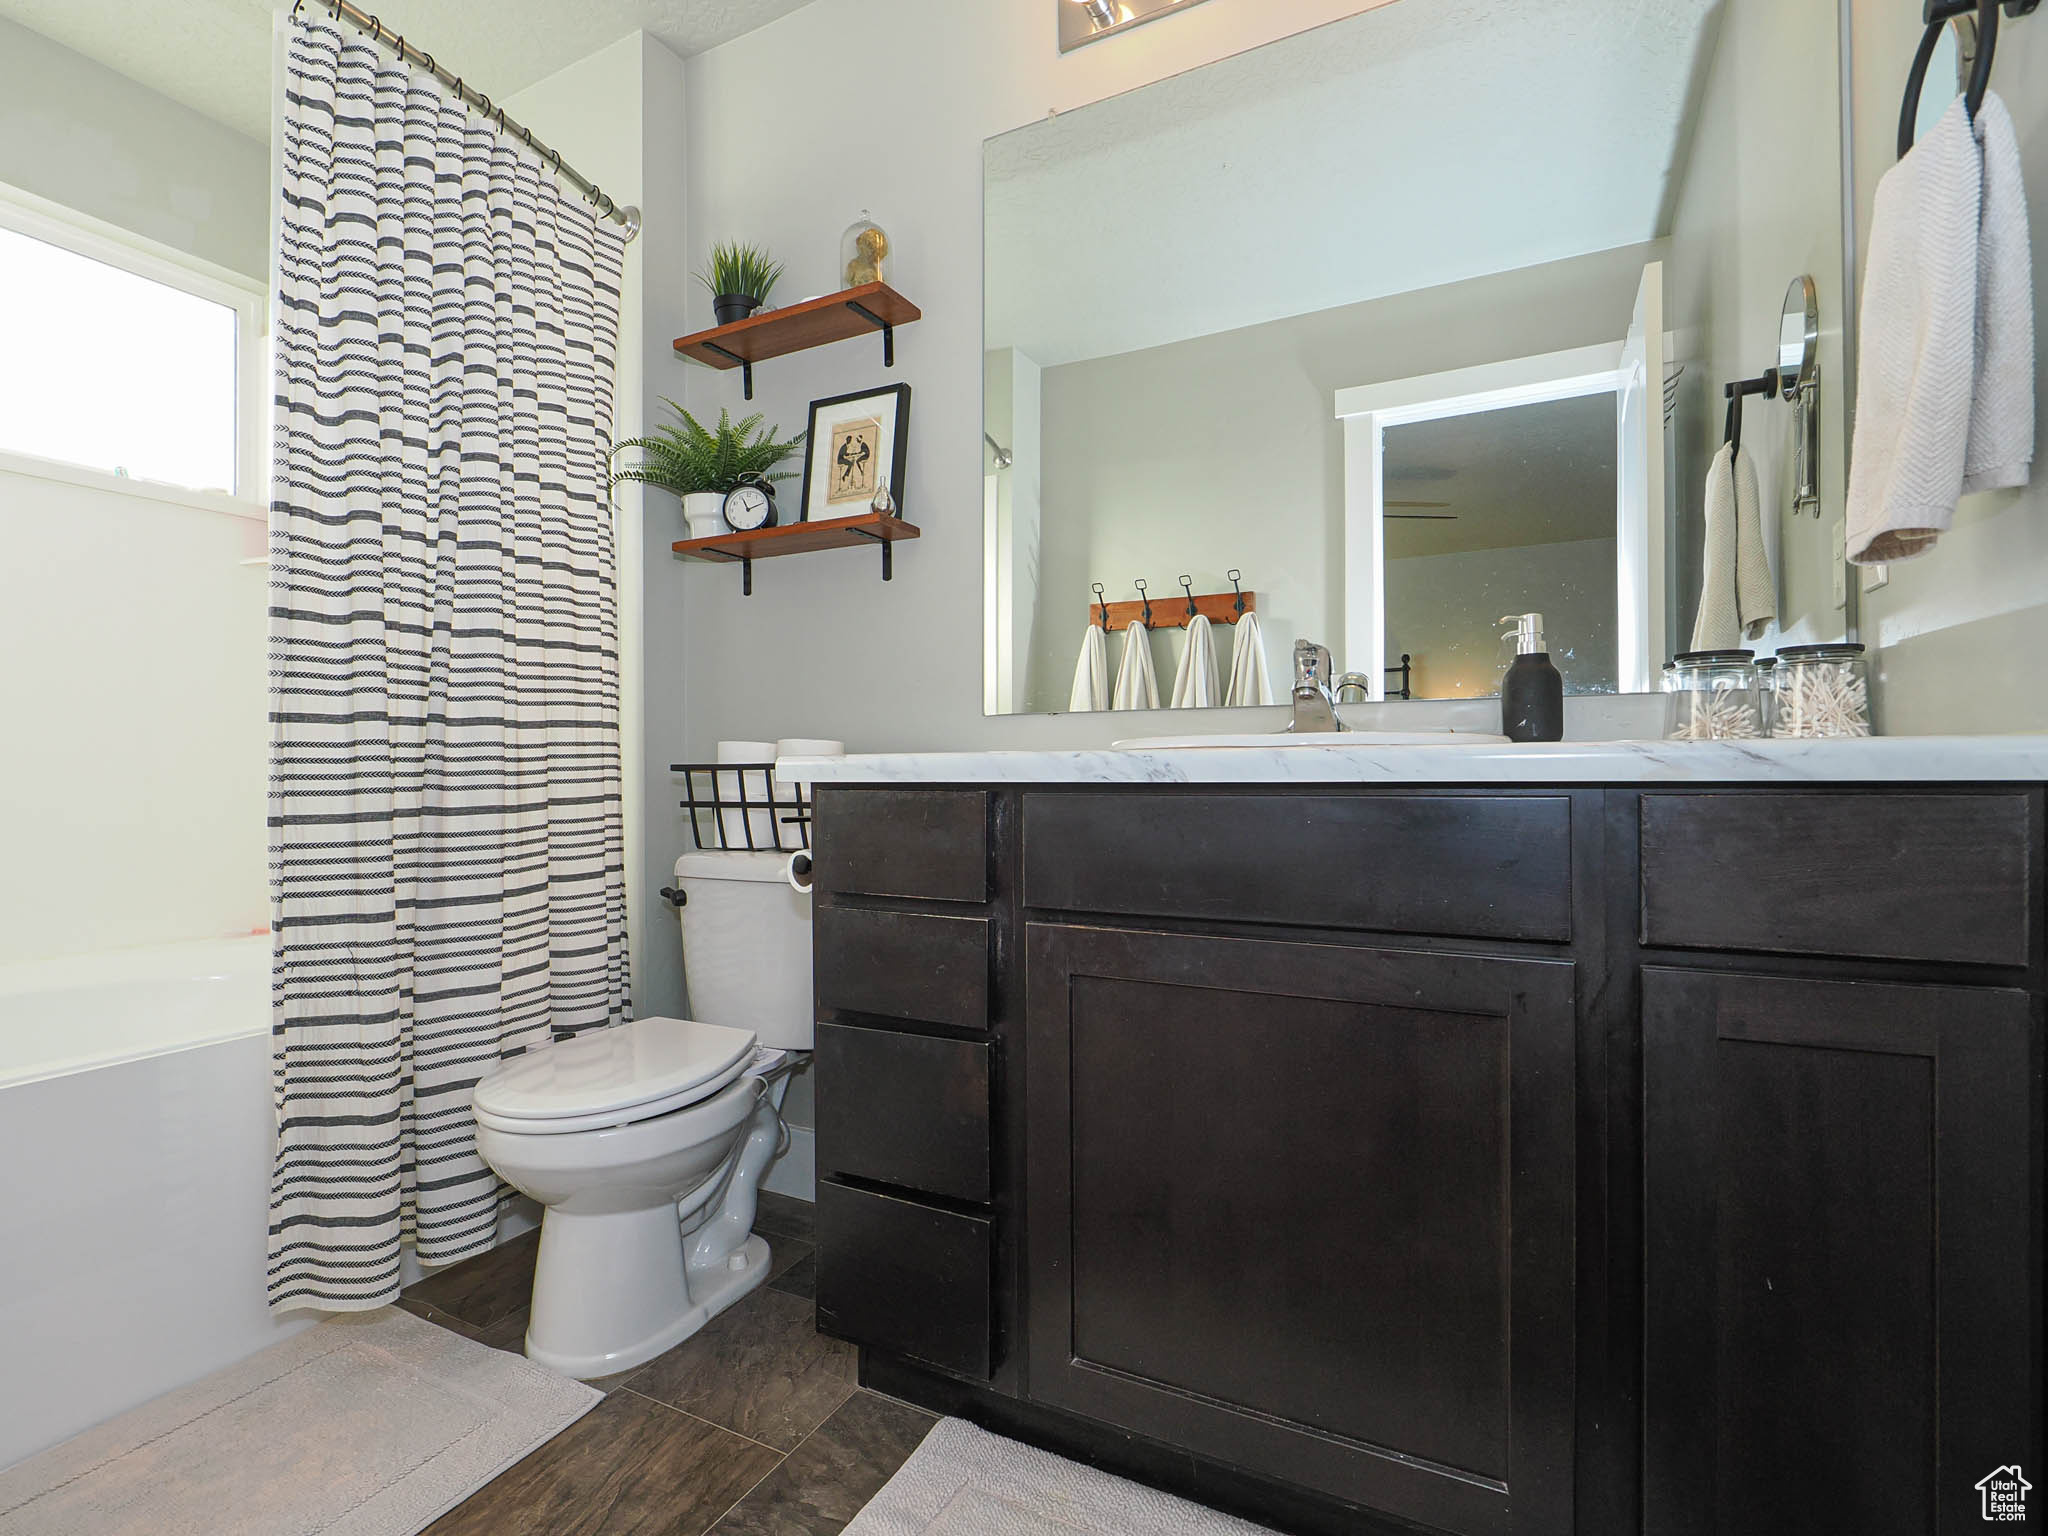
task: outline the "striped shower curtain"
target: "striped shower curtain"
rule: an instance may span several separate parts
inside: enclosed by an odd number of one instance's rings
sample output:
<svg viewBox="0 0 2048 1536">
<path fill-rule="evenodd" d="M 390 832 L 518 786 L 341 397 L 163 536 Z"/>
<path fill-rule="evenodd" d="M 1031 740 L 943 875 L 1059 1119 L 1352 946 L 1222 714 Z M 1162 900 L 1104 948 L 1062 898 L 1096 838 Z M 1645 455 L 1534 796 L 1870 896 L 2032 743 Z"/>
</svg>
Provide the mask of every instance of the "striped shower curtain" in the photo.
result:
<svg viewBox="0 0 2048 1536">
<path fill-rule="evenodd" d="M 271 1306 L 366 1310 L 396 1296 L 402 1238 L 434 1265 L 490 1247 L 505 1189 L 475 1152 L 471 1086 L 506 1056 L 556 1036 L 627 1019 L 616 577 L 606 472 L 624 235 L 559 188 L 534 156 L 420 75 L 321 18 L 291 22 L 284 126 L 270 554 L 270 849 L 274 936 L 274 1090 L 278 1124 L 268 1256 Z"/>
</svg>

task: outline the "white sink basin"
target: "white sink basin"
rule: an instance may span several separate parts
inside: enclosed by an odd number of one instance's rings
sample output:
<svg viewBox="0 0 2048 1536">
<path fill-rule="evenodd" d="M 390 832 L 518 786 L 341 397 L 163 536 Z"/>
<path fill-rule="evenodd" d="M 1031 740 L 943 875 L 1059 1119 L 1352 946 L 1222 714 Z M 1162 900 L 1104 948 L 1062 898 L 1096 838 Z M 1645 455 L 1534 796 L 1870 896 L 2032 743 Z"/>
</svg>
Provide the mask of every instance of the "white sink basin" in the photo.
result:
<svg viewBox="0 0 2048 1536">
<path fill-rule="evenodd" d="M 1133 751 L 1244 748 L 1266 749 L 1345 746 L 1355 747 L 1508 744 L 1506 736 L 1462 731 L 1442 730 L 1409 732 L 1353 731 L 1338 733 L 1274 733 L 1148 738 L 1113 742 L 1114 749 Z"/>
</svg>

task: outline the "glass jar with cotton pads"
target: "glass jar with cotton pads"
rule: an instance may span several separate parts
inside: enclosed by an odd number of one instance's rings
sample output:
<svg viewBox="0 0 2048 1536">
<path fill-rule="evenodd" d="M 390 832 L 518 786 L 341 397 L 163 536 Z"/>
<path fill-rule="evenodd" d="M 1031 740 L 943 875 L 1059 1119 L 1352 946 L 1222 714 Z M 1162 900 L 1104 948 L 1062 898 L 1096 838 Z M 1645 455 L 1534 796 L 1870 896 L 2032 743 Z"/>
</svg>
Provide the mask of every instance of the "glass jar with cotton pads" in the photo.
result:
<svg viewBox="0 0 2048 1536">
<path fill-rule="evenodd" d="M 1866 737 L 1873 734 L 1866 652 L 1862 644 L 1846 643 L 1791 647 L 1780 651 L 1777 686 L 1774 691 L 1773 734 L 1781 737 L 1807 739 Z"/>
<path fill-rule="evenodd" d="M 1666 738 L 1674 740 L 1757 740 L 1765 735 L 1753 651 L 1732 649 L 1688 652 L 1676 657 L 1668 701 Z"/>
</svg>

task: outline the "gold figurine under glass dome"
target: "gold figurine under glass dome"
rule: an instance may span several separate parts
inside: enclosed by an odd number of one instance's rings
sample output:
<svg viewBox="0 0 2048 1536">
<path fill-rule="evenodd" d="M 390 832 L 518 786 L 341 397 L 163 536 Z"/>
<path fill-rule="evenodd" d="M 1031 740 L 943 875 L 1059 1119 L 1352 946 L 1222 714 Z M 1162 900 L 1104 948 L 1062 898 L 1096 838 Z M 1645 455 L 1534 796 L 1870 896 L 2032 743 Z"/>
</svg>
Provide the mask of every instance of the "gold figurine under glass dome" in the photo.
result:
<svg viewBox="0 0 2048 1536">
<path fill-rule="evenodd" d="M 860 218 L 847 229 L 842 239 L 842 270 L 848 289 L 887 280 L 886 267 L 893 248 L 888 237 L 863 208 Z"/>
</svg>

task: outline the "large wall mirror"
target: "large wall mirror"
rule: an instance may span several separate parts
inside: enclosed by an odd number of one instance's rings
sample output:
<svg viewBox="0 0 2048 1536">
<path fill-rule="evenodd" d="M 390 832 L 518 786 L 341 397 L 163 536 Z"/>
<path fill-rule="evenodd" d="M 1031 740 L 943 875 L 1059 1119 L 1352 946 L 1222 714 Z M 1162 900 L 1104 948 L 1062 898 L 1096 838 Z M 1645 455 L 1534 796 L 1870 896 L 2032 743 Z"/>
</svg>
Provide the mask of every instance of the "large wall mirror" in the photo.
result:
<svg viewBox="0 0 2048 1536">
<path fill-rule="evenodd" d="M 1229 699 L 1239 592 L 1260 623 L 1267 695 L 1285 699 L 1294 640 L 1327 644 L 1355 699 L 1467 699 L 1495 694 L 1504 662 L 1500 616 L 1537 610 L 1571 692 L 1649 692 L 1671 655 L 1729 638 L 1718 605 L 1700 622 L 1733 537 L 1709 505 L 1709 469 L 1737 432 L 1761 490 L 1745 553 L 1761 542 L 1771 580 L 1733 615 L 1741 644 L 1759 651 L 1848 635 L 1854 618 L 1835 545 L 1844 491 L 1843 235 L 1837 0 L 1734 6 L 1707 0 L 1394 0 L 1358 15 L 999 137 L 986 145 L 985 706 L 990 714 L 1067 711 L 1089 623 L 1109 619 L 1112 670 L 1142 581 L 1162 705 L 1169 700 L 1192 591 L 1220 652 L 1215 702 L 1258 702 L 1241 667 Z M 1747 381 L 1736 423 L 1726 386 Z"/>
</svg>

